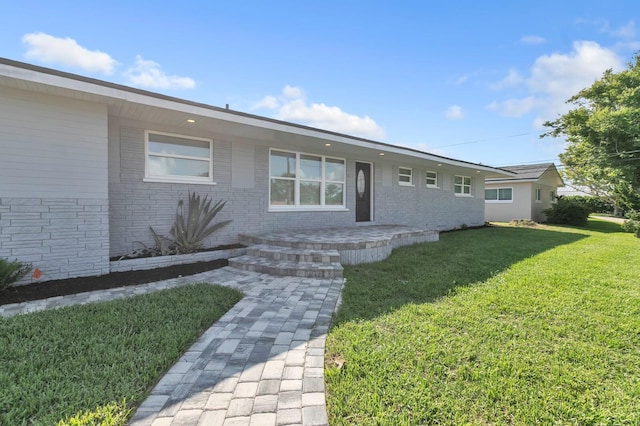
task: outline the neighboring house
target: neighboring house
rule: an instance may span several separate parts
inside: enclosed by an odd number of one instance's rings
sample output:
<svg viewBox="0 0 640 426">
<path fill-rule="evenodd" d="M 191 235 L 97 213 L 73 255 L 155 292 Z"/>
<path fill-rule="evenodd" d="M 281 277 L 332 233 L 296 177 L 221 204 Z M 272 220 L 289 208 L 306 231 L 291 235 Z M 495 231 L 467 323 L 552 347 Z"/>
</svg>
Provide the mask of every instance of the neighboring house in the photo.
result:
<svg viewBox="0 0 640 426">
<path fill-rule="evenodd" d="M 217 220 L 234 219 L 205 242 L 210 246 L 237 242 L 237 234 L 296 229 L 316 229 L 375 224 L 401 224 L 436 230 L 484 224 L 484 179 L 513 176 L 508 171 L 342 134 L 238 112 L 0 58 L 0 256 L 30 262 L 43 272 L 43 280 L 110 273 L 110 257 L 128 254 L 142 242 L 153 246 L 149 225 L 162 234 L 168 234 L 174 219 L 178 200 L 186 198 L 189 191 L 228 201 Z"/>
<path fill-rule="evenodd" d="M 500 167 L 515 174 L 511 177 L 489 178 L 485 179 L 485 217 L 487 221 L 506 222 L 519 219 L 527 219 L 543 223 L 546 219 L 543 211 L 551 207 L 556 200 L 558 188 L 565 186 L 562 179 L 553 163 Z"/>
</svg>

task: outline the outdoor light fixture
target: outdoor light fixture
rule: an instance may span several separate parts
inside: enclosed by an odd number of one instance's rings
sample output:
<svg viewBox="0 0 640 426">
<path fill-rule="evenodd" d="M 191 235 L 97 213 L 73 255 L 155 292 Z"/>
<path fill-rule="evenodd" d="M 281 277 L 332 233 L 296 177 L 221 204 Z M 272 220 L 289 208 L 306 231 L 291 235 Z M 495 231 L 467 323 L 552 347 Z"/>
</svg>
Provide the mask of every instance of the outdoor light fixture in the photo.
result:
<svg viewBox="0 0 640 426">
<path fill-rule="evenodd" d="M 186 121 L 189 123 L 194 123 L 196 122 L 195 119 L 187 119 Z"/>
<path fill-rule="evenodd" d="M 381 156 L 383 156 L 386 155 L 382 152 L 378 154 Z"/>
<path fill-rule="evenodd" d="M 331 143 L 325 143 L 326 148 L 327 147 L 330 147 L 331 145 Z"/>
</svg>

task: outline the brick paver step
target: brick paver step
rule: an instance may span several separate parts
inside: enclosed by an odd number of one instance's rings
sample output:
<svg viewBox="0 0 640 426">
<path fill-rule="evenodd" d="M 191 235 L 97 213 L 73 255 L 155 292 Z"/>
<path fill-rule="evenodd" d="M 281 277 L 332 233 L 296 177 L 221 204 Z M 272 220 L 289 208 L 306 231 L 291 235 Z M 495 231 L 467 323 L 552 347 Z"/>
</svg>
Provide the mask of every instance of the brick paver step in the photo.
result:
<svg viewBox="0 0 640 426">
<path fill-rule="evenodd" d="M 275 260 L 281 260 L 295 262 L 311 262 L 327 264 L 340 262 L 340 253 L 336 250 L 324 250 L 304 249 L 269 245 L 265 244 L 259 244 L 251 246 L 247 250 L 247 255 L 265 258 Z"/>
<path fill-rule="evenodd" d="M 243 270 L 268 274 L 278 276 L 288 276 L 318 278 L 343 278 L 343 266 L 338 262 L 327 263 L 307 262 L 301 262 L 282 260 L 277 260 L 248 255 L 245 255 L 229 259 L 229 266 Z"/>
</svg>

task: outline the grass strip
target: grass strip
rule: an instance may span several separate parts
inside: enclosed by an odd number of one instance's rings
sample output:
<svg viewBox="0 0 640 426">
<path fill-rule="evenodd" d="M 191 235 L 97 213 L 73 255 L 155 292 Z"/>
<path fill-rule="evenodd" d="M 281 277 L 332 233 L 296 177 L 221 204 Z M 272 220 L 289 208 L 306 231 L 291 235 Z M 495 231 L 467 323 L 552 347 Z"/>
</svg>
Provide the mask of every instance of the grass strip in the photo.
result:
<svg viewBox="0 0 640 426">
<path fill-rule="evenodd" d="M 327 400 L 331 424 L 592 424 L 640 424 L 640 411 L 640 240 L 619 231 L 619 225 L 592 220 L 588 229 L 564 227 L 521 228 L 495 227 L 441 234 L 441 241 L 398 249 L 384 262 L 345 268 L 346 283 L 343 302 L 327 340 L 326 364 Z"/>
<path fill-rule="evenodd" d="M 115 301 L 77 306 L 0 319 L 0 423 L 15 425 L 90 424 L 122 425 L 133 409 L 143 401 L 152 387 L 162 375 L 205 330 L 241 299 L 242 294 L 234 289 L 201 283 Z"/>
</svg>

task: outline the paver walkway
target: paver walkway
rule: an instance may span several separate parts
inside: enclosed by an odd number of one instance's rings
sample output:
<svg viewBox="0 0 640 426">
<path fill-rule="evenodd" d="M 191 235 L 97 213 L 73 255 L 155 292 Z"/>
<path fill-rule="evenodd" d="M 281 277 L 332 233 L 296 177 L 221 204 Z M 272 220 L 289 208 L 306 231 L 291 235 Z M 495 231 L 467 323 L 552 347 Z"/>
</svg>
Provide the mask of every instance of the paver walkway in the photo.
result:
<svg viewBox="0 0 640 426">
<path fill-rule="evenodd" d="M 245 297 L 202 335 L 199 339 L 162 378 L 131 419 L 131 426 L 202 425 L 283 425 L 289 424 L 328 425 L 325 401 L 324 374 L 324 350 L 326 337 L 332 314 L 339 302 L 343 279 L 320 279 L 270 276 L 226 267 L 192 276 L 127 288 L 106 290 L 52 300 L 0 307 L 0 315 L 8 315 L 65 305 L 125 297 L 194 282 L 209 282 L 236 288 L 244 292 Z"/>
</svg>

